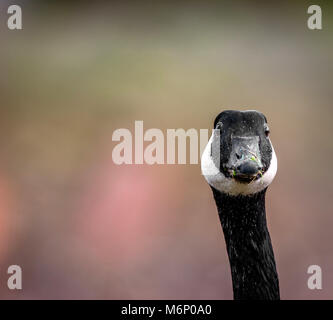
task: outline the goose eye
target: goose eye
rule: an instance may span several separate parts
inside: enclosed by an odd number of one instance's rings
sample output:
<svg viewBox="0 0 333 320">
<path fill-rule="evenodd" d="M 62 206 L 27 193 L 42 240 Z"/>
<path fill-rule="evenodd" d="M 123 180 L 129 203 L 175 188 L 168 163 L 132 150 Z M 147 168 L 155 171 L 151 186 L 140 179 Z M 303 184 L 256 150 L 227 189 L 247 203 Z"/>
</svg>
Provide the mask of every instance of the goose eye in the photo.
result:
<svg viewBox="0 0 333 320">
<path fill-rule="evenodd" d="M 267 124 L 265 124 L 264 127 L 265 135 L 268 136 L 270 132 L 269 128 Z"/>
</svg>

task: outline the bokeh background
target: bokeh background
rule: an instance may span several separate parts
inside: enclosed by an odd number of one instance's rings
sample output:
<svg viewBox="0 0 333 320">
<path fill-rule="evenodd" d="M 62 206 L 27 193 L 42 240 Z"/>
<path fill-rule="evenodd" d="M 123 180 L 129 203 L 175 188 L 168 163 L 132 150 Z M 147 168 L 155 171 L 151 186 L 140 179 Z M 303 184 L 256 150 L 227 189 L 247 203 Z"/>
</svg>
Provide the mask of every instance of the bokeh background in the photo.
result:
<svg viewBox="0 0 333 320">
<path fill-rule="evenodd" d="M 278 174 L 267 194 L 267 218 L 275 252 L 282 299 L 333 299 L 333 273 L 332 156 L 333 9 L 328 1 L 314 1 L 323 9 L 323 31 L 312 31 L 307 28 L 307 9 L 311 1 L 277 1 L 273 4 L 262 1 L 223 1 L 151 2 L 11 1 L 1 0 L 0 11 L 0 299 L 232 299 L 231 277 L 223 235 L 211 191 L 200 173 L 200 165 L 115 165 L 112 161 L 112 132 L 118 128 L 129 128 L 133 133 L 135 120 L 144 120 L 144 129 L 155 128 L 211 128 L 215 115 L 224 109 L 259 109 L 268 119 L 279 165 Z M 6 28 L 8 4 L 21 4 L 23 12 L 23 31 L 11 31 Z M 10 291 L 7 287 L 7 267 L 14 263 L 23 268 L 23 291 Z M 313 264 L 321 265 L 323 273 L 323 289 L 311 291 L 307 286 L 307 267 Z"/>
</svg>

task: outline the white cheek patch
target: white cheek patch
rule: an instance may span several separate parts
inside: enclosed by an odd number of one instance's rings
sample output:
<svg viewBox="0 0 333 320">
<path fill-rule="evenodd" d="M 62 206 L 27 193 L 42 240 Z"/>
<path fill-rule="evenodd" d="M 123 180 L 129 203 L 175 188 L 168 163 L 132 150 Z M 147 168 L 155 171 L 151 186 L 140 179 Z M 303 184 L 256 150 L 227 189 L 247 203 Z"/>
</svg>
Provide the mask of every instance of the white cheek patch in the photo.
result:
<svg viewBox="0 0 333 320">
<path fill-rule="evenodd" d="M 249 183 L 242 183 L 232 178 L 225 177 L 223 173 L 216 167 L 215 163 L 219 163 L 219 161 L 214 162 L 211 155 L 211 151 L 214 133 L 210 139 L 202 155 L 201 160 L 201 170 L 207 182 L 213 187 L 217 190 L 234 196 L 239 195 L 249 195 L 257 193 L 261 191 L 267 187 L 273 180 L 276 174 L 277 170 L 277 160 L 275 152 L 272 144 L 271 143 L 272 151 L 272 156 L 269 168 L 260 178 L 253 181 Z"/>
</svg>

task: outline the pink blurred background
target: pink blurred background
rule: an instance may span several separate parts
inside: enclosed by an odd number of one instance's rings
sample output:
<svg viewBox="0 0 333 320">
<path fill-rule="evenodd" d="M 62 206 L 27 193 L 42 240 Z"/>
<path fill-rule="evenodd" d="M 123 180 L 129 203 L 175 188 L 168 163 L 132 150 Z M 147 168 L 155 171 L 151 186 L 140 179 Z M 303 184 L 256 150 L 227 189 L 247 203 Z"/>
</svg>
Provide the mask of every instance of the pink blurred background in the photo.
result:
<svg viewBox="0 0 333 320">
<path fill-rule="evenodd" d="M 332 134 L 333 9 L 327 2 L 317 1 L 323 11 L 323 31 L 311 31 L 306 27 L 308 1 L 280 2 L 273 6 L 263 2 L 229 2 L 155 3 L 104 3 L 40 1 L 17 1 L 23 8 L 23 31 L 9 31 L 6 27 L 6 1 L 1 2 L 0 96 L 0 298 L 8 299 L 232 299 L 231 277 L 223 235 L 211 191 L 200 173 L 200 165 L 115 165 L 112 161 L 112 132 L 118 128 L 129 128 L 133 133 L 135 120 L 144 120 L 144 129 L 159 128 L 210 129 L 215 116 L 224 109 L 257 109 L 265 114 L 270 124 L 271 136 L 278 158 L 278 174 L 267 194 L 267 215 L 279 274 L 282 299 L 333 299 L 332 166 L 333 149 Z M 7 287 L 7 267 L 13 264 L 21 265 L 23 272 L 23 291 L 10 291 Z M 323 290 L 309 290 L 307 268 L 313 264 L 320 265 L 323 272 Z"/>
</svg>

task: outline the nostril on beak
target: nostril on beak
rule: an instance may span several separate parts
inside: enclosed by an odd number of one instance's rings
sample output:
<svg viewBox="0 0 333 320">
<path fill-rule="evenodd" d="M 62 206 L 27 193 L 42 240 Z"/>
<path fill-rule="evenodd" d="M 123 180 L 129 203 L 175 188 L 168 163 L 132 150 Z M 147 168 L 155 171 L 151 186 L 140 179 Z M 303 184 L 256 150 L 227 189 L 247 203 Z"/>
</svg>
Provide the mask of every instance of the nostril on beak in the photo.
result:
<svg viewBox="0 0 333 320">
<path fill-rule="evenodd" d="M 243 163 L 237 167 L 237 171 L 242 175 L 247 175 L 249 176 L 256 175 L 260 169 L 257 163 L 256 163 L 252 161 L 248 161 Z"/>
</svg>

